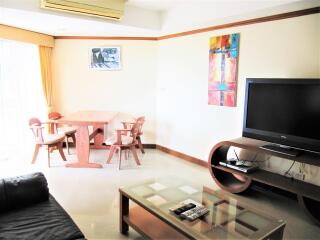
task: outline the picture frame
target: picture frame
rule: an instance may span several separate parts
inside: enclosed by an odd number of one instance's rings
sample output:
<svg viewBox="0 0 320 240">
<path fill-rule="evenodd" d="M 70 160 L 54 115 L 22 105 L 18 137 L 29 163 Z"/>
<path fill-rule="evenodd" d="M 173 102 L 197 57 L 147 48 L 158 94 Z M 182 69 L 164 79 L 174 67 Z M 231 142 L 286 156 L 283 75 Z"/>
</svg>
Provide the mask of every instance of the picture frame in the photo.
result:
<svg viewBox="0 0 320 240">
<path fill-rule="evenodd" d="M 210 38 L 209 61 L 209 67 L 208 90 L 208 104 L 211 105 L 223 106 L 232 107 L 236 107 L 237 93 L 237 70 L 239 54 L 239 40 L 240 34 L 238 33 L 229 34 L 220 36 L 215 36 Z"/>
<path fill-rule="evenodd" d="M 106 70 L 110 71 L 117 70 L 121 70 L 121 50 L 120 46 L 107 46 L 103 47 L 91 47 L 89 51 L 89 59 L 90 63 L 89 66 L 91 69 L 102 70 Z"/>
</svg>

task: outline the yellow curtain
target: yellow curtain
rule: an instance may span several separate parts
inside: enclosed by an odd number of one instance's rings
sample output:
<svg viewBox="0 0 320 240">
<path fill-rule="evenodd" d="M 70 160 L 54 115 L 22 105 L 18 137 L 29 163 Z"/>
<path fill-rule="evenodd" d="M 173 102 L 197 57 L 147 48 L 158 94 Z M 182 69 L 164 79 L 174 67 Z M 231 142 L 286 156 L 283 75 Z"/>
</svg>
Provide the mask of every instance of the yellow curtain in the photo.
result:
<svg viewBox="0 0 320 240">
<path fill-rule="evenodd" d="M 44 46 L 39 46 L 39 51 L 41 68 L 42 82 L 43 91 L 45 98 L 47 106 L 48 113 L 52 112 L 53 109 L 52 94 L 52 49 L 53 48 Z"/>
</svg>

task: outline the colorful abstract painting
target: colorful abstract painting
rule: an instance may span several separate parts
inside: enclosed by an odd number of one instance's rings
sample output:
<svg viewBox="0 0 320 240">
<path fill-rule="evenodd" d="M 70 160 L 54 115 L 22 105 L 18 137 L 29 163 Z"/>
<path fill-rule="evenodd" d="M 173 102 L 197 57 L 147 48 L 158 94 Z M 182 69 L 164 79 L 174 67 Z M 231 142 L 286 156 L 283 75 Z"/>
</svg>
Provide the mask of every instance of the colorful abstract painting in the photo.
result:
<svg viewBox="0 0 320 240">
<path fill-rule="evenodd" d="M 237 32 L 236 34 L 224 35 L 210 38 L 209 65 L 209 77 L 208 98 L 208 102 L 210 105 L 229 106 L 233 107 L 236 106 L 237 73 L 238 48 L 239 44 L 239 35 Z"/>
</svg>

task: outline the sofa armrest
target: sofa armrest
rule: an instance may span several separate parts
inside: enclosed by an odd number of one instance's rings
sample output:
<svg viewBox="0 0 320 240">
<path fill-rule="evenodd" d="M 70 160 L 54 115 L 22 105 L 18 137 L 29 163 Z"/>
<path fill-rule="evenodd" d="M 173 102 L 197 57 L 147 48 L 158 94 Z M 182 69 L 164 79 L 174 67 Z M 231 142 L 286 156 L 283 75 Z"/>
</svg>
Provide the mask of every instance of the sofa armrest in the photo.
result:
<svg viewBox="0 0 320 240">
<path fill-rule="evenodd" d="M 24 207 L 30 205 L 41 202 L 49 200 L 49 191 L 46 178 L 42 173 L 38 172 L 37 173 L 2 179 L 0 179 L 0 212 L 4 212 L 12 209 Z"/>
</svg>

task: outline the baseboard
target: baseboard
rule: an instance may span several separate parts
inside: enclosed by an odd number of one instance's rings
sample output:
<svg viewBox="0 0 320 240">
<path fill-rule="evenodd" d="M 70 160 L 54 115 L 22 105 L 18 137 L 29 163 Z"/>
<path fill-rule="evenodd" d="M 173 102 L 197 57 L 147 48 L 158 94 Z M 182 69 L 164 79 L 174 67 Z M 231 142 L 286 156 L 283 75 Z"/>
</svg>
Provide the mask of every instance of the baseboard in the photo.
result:
<svg viewBox="0 0 320 240">
<path fill-rule="evenodd" d="M 171 149 L 160 145 L 154 144 L 143 144 L 143 147 L 146 149 L 157 149 L 164 152 L 176 157 L 180 158 L 184 160 L 198 165 L 207 168 L 208 166 L 207 162 L 202 160 L 188 155 Z M 73 146 L 73 143 L 69 143 L 70 145 L 68 146 Z M 64 147 L 66 147 L 65 141 L 63 144 Z"/>
<path fill-rule="evenodd" d="M 160 150 L 161 151 L 165 152 L 176 157 L 178 157 L 189 162 L 196 164 L 203 167 L 208 167 L 208 163 L 207 162 L 202 160 L 188 155 L 174 150 L 168 148 L 160 145 L 156 145 L 156 149 Z"/>
<path fill-rule="evenodd" d="M 143 144 L 143 147 L 147 149 L 156 149 L 156 144 Z"/>
<path fill-rule="evenodd" d="M 143 147 L 147 149 L 156 149 L 156 144 L 143 144 Z M 71 147 L 75 147 L 73 143 L 71 142 L 69 142 L 69 146 Z M 63 142 L 63 146 L 65 149 L 66 145 L 66 142 Z"/>
</svg>

